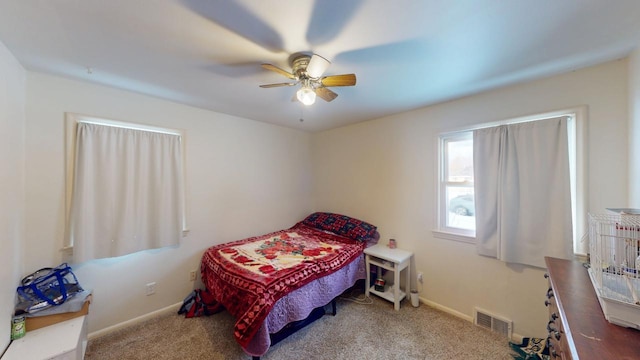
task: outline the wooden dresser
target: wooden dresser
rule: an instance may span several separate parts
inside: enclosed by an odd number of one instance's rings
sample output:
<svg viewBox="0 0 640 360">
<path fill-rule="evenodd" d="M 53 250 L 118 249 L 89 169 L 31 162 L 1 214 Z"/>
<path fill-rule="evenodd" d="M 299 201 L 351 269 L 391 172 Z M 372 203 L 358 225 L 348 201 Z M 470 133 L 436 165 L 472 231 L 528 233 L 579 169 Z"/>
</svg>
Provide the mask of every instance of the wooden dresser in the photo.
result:
<svg viewBox="0 0 640 360">
<path fill-rule="evenodd" d="M 587 360 L 596 359 L 601 360 L 610 359 L 621 360 L 640 359 L 640 331 L 611 324 L 605 319 L 590 279 L 587 270 L 580 262 L 546 257 L 545 259 L 548 271 L 544 276 L 549 278 L 550 287 L 547 293 L 545 303 L 549 308 L 550 319 L 547 328 L 549 333 L 550 351 L 553 359 L 580 359 Z"/>
</svg>

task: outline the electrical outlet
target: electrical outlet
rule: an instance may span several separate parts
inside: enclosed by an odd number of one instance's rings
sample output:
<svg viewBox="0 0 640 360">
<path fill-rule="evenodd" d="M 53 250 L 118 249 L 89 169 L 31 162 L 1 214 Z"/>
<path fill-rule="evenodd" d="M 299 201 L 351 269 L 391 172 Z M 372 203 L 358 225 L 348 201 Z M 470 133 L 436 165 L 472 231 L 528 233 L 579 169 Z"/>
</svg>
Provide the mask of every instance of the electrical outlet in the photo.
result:
<svg viewBox="0 0 640 360">
<path fill-rule="evenodd" d="M 146 295 L 149 296 L 155 294 L 156 288 L 156 282 L 146 283 Z"/>
<path fill-rule="evenodd" d="M 419 283 L 423 283 L 423 274 L 422 272 L 418 272 L 417 277 L 417 279 Z"/>
<path fill-rule="evenodd" d="M 191 272 L 190 270 L 190 281 L 192 281 L 192 282 L 196 280 L 197 274 L 196 270 L 192 270 Z"/>
</svg>

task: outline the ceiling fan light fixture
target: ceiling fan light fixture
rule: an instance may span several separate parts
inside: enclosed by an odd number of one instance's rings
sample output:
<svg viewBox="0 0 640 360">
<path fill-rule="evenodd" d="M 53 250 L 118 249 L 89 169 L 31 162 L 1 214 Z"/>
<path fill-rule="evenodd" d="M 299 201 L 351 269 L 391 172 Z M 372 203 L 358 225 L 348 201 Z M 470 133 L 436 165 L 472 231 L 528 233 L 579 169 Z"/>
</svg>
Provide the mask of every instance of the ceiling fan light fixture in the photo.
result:
<svg viewBox="0 0 640 360">
<path fill-rule="evenodd" d="M 320 78 L 327 69 L 331 63 L 330 61 L 316 54 L 314 54 L 311 58 L 306 69 L 307 75 L 311 78 L 315 79 Z"/>
<path fill-rule="evenodd" d="M 316 94 L 314 90 L 310 87 L 302 86 L 296 93 L 297 99 L 302 103 L 305 105 L 311 105 L 315 103 L 316 98 Z"/>
</svg>

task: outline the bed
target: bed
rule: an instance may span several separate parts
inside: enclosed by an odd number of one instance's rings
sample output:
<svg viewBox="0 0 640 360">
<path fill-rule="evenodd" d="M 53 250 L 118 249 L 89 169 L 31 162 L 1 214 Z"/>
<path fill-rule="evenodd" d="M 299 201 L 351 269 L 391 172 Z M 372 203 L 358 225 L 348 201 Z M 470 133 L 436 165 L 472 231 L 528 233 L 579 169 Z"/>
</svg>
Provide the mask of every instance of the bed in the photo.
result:
<svg viewBox="0 0 640 360">
<path fill-rule="evenodd" d="M 254 237 L 213 246 L 206 250 L 201 260 L 201 271 L 203 283 L 218 303 L 236 318 L 233 336 L 244 351 L 255 359 L 266 353 L 271 345 L 285 337 L 291 332 L 324 314 L 323 307 L 332 302 L 335 315 L 335 298 L 354 285 L 357 280 L 366 278 L 363 250 L 378 240 L 378 234 L 375 226 L 357 219 L 334 213 L 318 212 L 310 215 L 290 228 Z"/>
</svg>

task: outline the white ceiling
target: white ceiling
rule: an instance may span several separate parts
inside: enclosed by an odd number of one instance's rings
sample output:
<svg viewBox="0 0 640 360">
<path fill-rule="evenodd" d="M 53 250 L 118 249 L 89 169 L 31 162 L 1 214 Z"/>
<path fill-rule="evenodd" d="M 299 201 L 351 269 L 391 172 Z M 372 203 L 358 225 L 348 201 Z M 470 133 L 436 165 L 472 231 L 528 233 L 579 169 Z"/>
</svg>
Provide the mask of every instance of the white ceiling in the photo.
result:
<svg viewBox="0 0 640 360">
<path fill-rule="evenodd" d="M 625 56 L 640 42 L 640 0 L 368 0 L 315 0 L 0 0 L 0 40 L 28 70 L 98 83 L 233 115 L 310 131 L 318 131 L 409 110 L 502 86 L 568 71 Z M 257 85 L 288 81 L 285 77 L 259 67 L 264 61 L 289 70 L 288 56 L 300 51 L 317 53 L 333 62 L 324 75 L 356 73 L 357 86 L 331 88 L 340 95 L 331 104 L 320 100 L 308 107 L 291 101 L 296 88 L 286 87 L 263 89 Z"/>
</svg>

